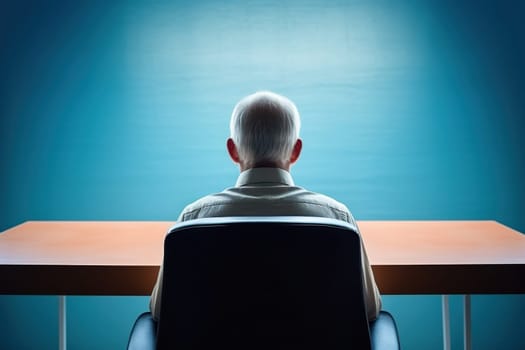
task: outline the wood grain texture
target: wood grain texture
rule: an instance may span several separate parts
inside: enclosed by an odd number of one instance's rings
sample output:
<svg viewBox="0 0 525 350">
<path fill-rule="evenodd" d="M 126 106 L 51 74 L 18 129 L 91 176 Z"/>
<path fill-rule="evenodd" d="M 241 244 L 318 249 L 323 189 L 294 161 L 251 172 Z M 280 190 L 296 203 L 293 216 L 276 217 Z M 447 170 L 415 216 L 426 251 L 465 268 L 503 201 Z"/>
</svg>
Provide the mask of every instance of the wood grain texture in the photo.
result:
<svg viewBox="0 0 525 350">
<path fill-rule="evenodd" d="M 115 295 L 149 295 L 155 282 L 162 256 L 163 238 L 173 222 L 58 222 L 26 222 L 0 234 L 0 294 Z M 525 235 L 494 221 L 359 221 L 359 225 L 379 289 L 384 294 L 488 294 L 525 293 Z"/>
</svg>

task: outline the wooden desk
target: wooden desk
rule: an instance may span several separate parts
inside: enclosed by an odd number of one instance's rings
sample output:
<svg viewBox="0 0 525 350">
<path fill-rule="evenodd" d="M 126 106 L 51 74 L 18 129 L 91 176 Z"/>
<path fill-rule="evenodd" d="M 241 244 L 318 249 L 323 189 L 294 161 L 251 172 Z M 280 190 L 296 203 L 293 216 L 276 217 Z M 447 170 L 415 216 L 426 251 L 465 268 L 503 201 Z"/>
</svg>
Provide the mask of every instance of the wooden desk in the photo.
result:
<svg viewBox="0 0 525 350">
<path fill-rule="evenodd" d="M 66 324 L 65 295 L 149 295 L 154 285 L 163 253 L 163 238 L 174 222 L 26 222 L 0 234 L 0 294 L 59 294 L 59 349 L 66 349 Z M 450 349 L 450 325 L 447 294 L 478 294 L 525 293 L 525 235 L 493 221 L 359 221 L 359 225 L 378 286 L 382 294 L 443 294 L 443 327 L 444 349 Z M 465 349 L 470 349 L 470 299 L 467 295 L 464 299 L 464 329 Z"/>
<path fill-rule="evenodd" d="M 26 222 L 0 234 L 0 294 L 109 295 L 150 295 L 162 258 L 163 239 L 172 222 Z M 484 294 L 525 293 L 525 235 L 493 221 L 359 221 L 359 225 L 377 283 L 382 294 Z"/>
</svg>

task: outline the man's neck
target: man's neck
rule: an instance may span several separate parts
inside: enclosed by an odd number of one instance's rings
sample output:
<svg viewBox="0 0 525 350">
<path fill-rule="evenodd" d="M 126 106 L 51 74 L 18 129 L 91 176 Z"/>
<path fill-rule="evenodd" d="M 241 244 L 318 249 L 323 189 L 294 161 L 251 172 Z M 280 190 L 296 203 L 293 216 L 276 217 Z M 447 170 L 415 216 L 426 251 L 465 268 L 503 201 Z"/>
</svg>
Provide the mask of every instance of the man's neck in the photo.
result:
<svg viewBox="0 0 525 350">
<path fill-rule="evenodd" d="M 290 170 L 290 163 L 285 164 L 269 161 L 262 161 L 254 164 L 250 166 L 243 165 L 241 162 L 240 167 L 240 171 L 242 172 L 248 170 L 252 168 L 264 168 L 262 167 L 271 168 L 279 168 L 289 172 Z"/>
</svg>

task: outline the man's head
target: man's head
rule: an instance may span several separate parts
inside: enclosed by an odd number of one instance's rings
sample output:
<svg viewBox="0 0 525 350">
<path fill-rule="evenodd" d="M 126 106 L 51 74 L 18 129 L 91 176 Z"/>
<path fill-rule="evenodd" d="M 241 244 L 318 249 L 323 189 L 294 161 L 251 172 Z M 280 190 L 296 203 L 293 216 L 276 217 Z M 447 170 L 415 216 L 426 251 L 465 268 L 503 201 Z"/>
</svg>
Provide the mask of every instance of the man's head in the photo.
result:
<svg viewBox="0 0 525 350">
<path fill-rule="evenodd" d="M 227 143 L 228 151 L 233 161 L 240 164 L 241 171 L 255 167 L 277 167 L 289 170 L 290 165 L 298 159 L 303 144 L 299 138 L 300 122 L 299 112 L 293 102 L 283 96 L 271 92 L 263 91 L 247 96 L 238 102 L 233 111 L 230 123 L 230 137 Z"/>
</svg>

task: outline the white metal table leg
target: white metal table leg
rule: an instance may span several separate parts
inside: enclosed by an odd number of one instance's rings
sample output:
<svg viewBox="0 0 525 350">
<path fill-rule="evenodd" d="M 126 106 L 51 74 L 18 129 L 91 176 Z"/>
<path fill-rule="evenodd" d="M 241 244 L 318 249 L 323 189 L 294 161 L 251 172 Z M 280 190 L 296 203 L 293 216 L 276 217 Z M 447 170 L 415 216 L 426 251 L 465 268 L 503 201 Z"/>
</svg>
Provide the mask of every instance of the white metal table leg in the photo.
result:
<svg viewBox="0 0 525 350">
<path fill-rule="evenodd" d="M 449 295 L 442 295 L 442 313 L 443 341 L 443 349 L 446 350 L 450 350 L 451 348 L 450 326 L 450 322 L 449 299 Z"/>
<path fill-rule="evenodd" d="M 59 350 L 66 350 L 67 345 L 66 330 L 66 296 L 62 295 L 58 296 L 59 300 L 58 310 L 59 322 Z"/>
<path fill-rule="evenodd" d="M 464 344 L 464 350 L 471 350 L 471 299 L 470 295 L 464 295 L 463 298 L 463 317 Z"/>
</svg>

